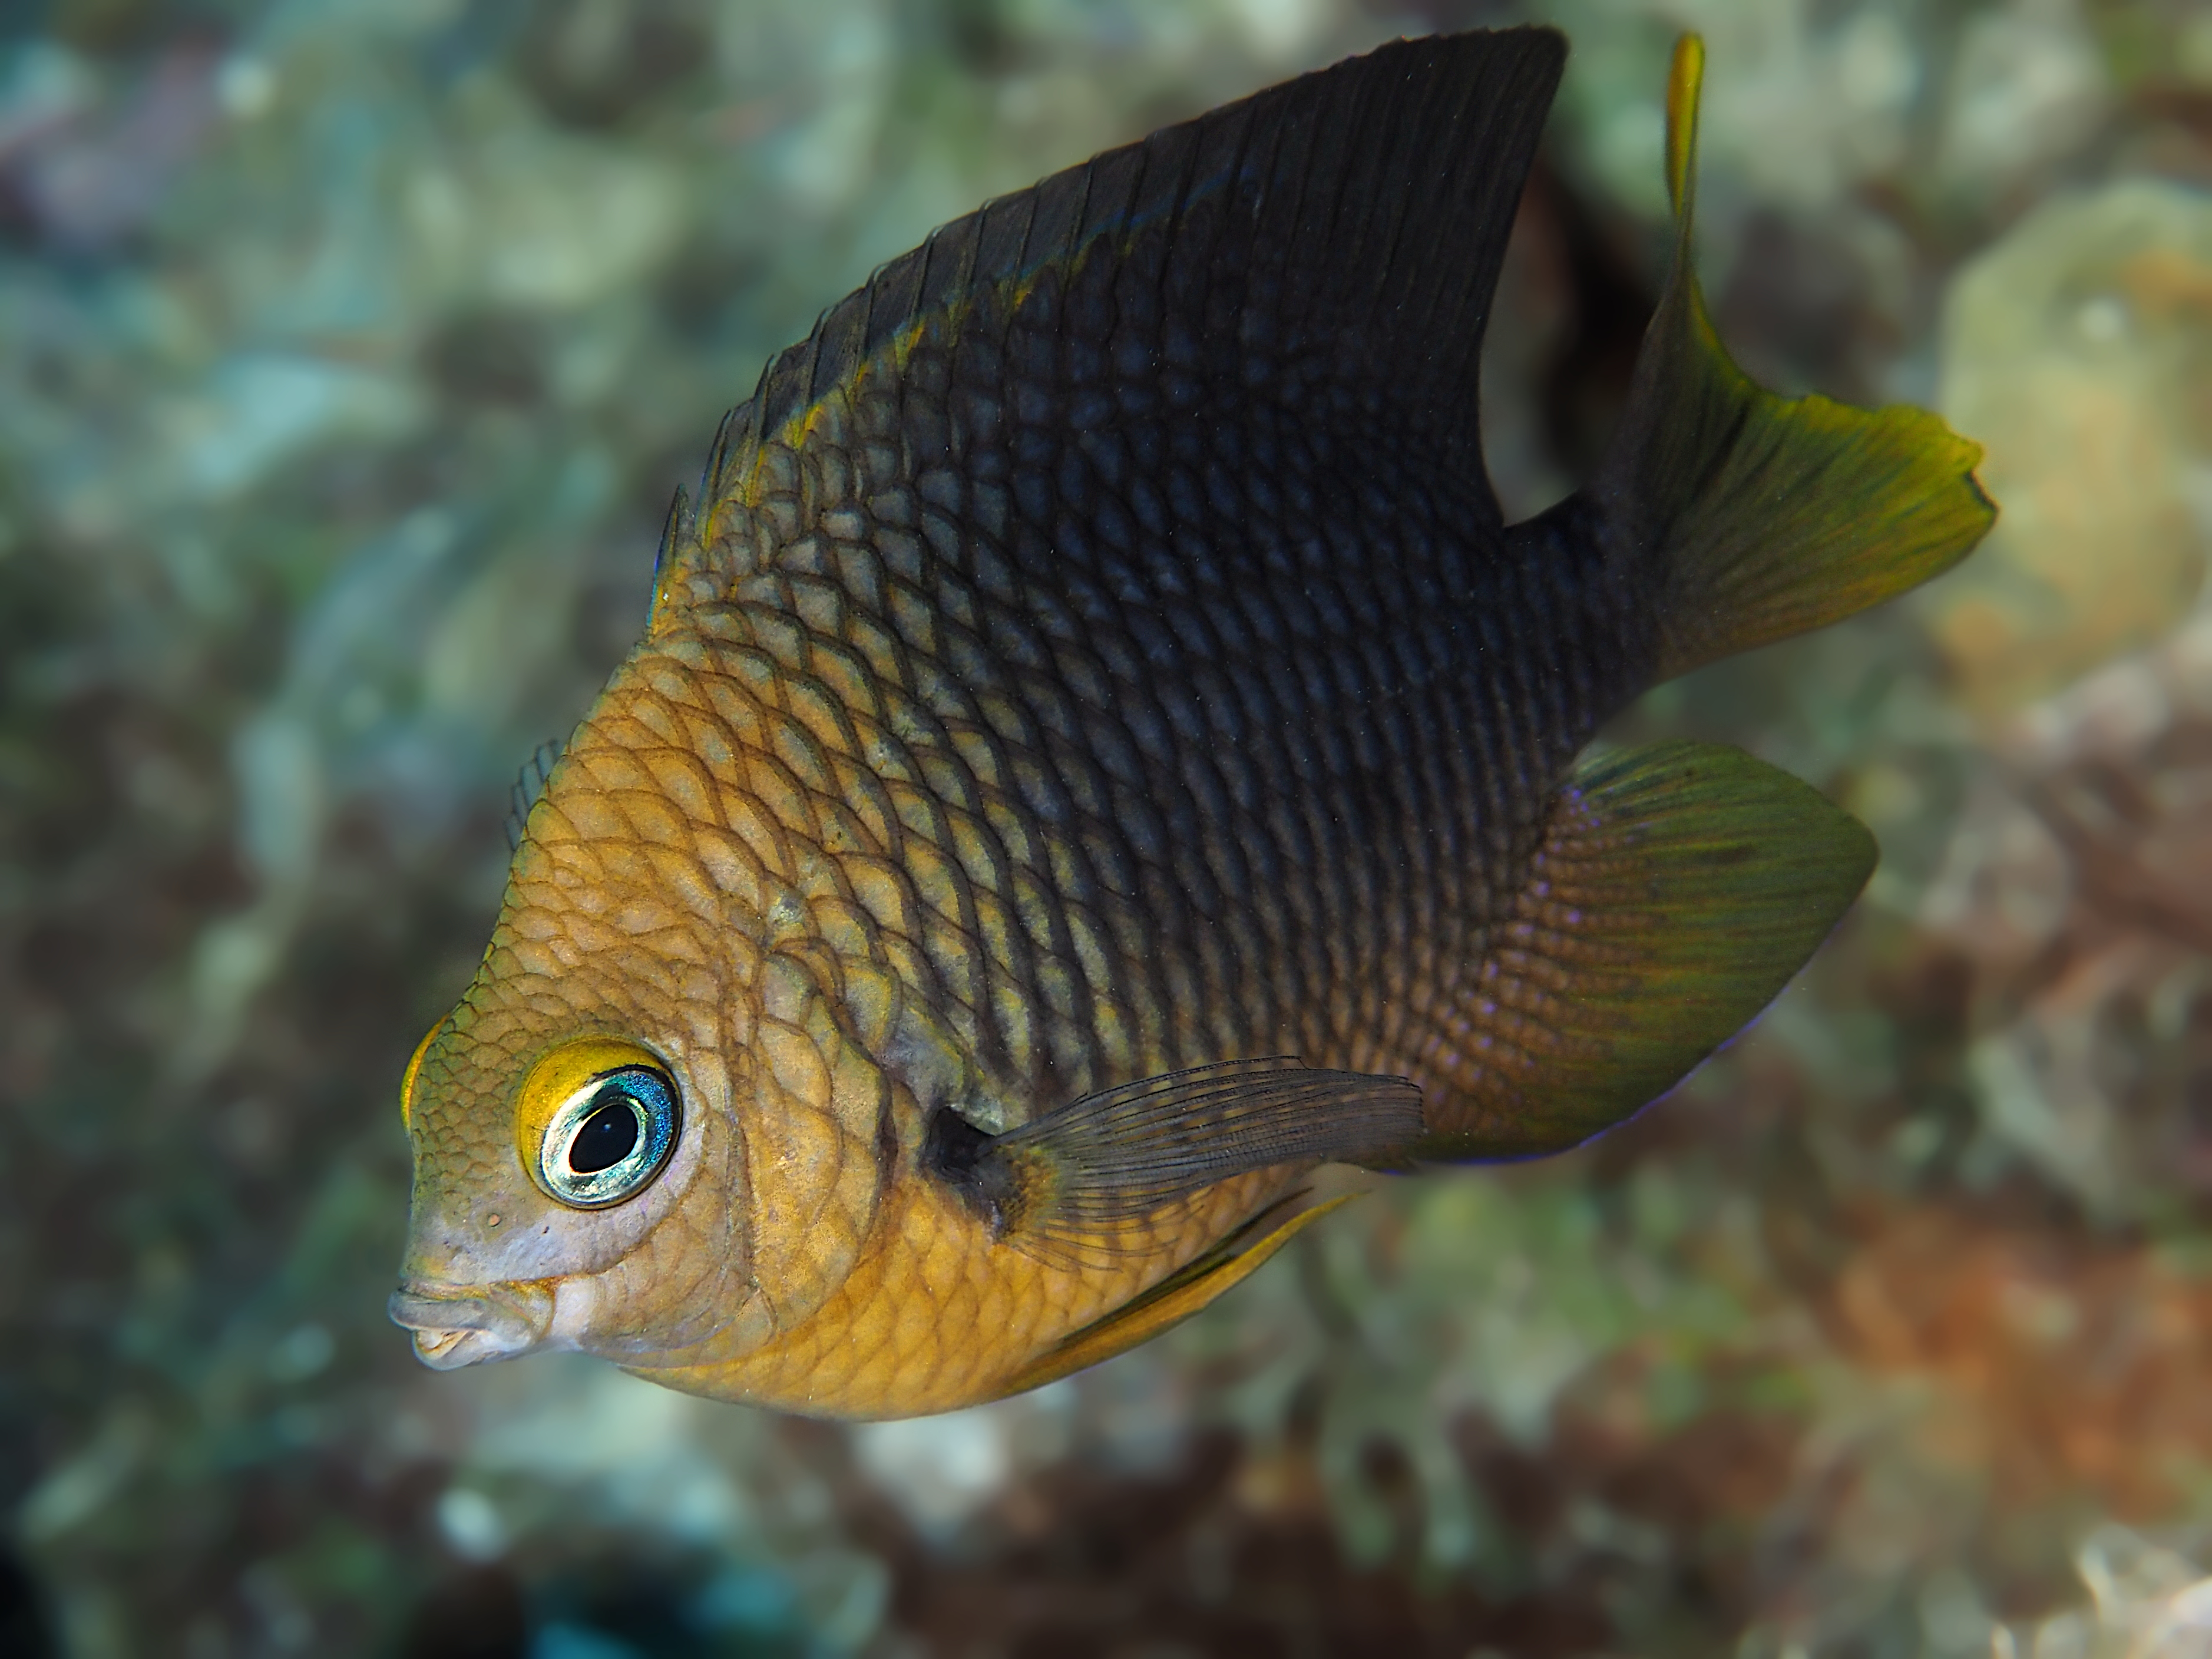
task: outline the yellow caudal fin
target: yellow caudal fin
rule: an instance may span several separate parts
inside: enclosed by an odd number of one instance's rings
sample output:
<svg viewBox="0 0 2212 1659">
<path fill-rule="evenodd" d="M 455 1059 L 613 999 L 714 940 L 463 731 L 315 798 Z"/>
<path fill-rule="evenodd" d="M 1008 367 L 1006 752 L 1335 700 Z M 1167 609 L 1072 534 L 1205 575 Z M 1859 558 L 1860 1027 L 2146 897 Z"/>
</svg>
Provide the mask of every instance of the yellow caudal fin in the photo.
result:
<svg viewBox="0 0 2212 1659">
<path fill-rule="evenodd" d="M 1247 1278 L 1309 1224 L 1351 1200 L 1348 1194 L 1298 1209 L 1298 1198 L 1288 1199 L 1266 1211 L 1223 1243 L 1129 1303 L 1077 1331 L 1021 1369 L 999 1391 L 998 1398 L 1026 1392 L 1121 1354 L 1192 1316 Z"/>
<path fill-rule="evenodd" d="M 1963 557 L 1990 527 L 1996 510 L 1972 476 L 1983 452 L 1928 411 L 1901 406 L 1864 411 L 1817 395 L 1784 399 L 1755 385 L 1728 356 L 1707 312 L 1692 264 L 1698 107 L 1704 52 L 1696 35 L 1678 42 L 1668 94 L 1667 171 L 1676 232 L 1672 276 L 1644 340 L 1622 428 L 1589 495 L 1613 545 L 1638 567 L 1637 586 L 1656 598 L 1661 628 L 1658 678 L 1842 619 L 1929 580 Z"/>
</svg>

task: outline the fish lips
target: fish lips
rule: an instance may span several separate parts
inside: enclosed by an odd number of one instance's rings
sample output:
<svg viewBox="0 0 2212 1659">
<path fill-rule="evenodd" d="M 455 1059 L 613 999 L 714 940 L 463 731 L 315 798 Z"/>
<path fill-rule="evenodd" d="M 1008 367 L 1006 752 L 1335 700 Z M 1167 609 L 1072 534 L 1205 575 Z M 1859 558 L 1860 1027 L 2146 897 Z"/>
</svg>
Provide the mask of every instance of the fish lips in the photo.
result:
<svg viewBox="0 0 2212 1659">
<path fill-rule="evenodd" d="M 550 1290 L 538 1285 L 449 1286 L 410 1282 L 395 1291 L 386 1304 L 392 1322 L 411 1331 L 416 1356 L 425 1365 L 441 1370 L 523 1355 L 541 1346 L 549 1333 L 555 1303 Z"/>
</svg>

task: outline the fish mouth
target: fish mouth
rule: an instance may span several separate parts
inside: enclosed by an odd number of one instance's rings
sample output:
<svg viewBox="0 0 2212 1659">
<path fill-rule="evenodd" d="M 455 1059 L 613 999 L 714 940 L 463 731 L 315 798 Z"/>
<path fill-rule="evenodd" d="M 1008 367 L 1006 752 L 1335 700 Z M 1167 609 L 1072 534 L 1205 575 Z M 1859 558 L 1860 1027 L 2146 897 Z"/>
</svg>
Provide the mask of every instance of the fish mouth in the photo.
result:
<svg viewBox="0 0 2212 1659">
<path fill-rule="evenodd" d="M 414 1282 L 404 1283 L 388 1300 L 387 1313 L 393 1323 L 411 1330 L 417 1358 L 432 1369 L 442 1370 L 526 1354 L 544 1341 L 552 1313 L 552 1297 L 538 1286 L 454 1286 Z"/>
</svg>

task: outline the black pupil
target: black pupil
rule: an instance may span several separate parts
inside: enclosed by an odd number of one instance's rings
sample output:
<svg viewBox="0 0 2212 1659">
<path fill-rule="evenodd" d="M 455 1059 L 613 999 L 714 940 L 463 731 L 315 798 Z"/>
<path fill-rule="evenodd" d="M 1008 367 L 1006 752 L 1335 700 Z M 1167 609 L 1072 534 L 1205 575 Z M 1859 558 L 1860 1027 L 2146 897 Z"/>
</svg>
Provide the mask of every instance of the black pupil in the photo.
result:
<svg viewBox="0 0 2212 1659">
<path fill-rule="evenodd" d="M 599 1173 L 620 1163 L 637 1145 L 640 1131 L 637 1114 L 629 1095 L 617 1093 L 587 1115 L 571 1144 L 568 1159 L 571 1170 L 580 1176 Z"/>
</svg>

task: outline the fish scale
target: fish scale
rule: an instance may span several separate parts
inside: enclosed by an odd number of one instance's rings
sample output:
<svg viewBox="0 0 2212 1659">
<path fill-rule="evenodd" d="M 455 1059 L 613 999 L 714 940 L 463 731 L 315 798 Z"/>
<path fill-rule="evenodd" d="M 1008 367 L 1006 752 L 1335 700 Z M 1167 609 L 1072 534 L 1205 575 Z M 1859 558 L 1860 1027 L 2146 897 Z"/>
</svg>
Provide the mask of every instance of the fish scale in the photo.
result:
<svg viewBox="0 0 2212 1659">
<path fill-rule="evenodd" d="M 1583 757 L 1599 721 L 1659 678 L 1860 610 L 1960 558 L 1989 523 L 1968 446 L 1923 414 L 1772 398 L 1735 371 L 1710 326 L 1687 259 L 1696 46 L 1678 52 L 1668 128 L 1676 260 L 1613 453 L 1591 485 L 1530 523 L 1506 527 L 1483 470 L 1475 397 L 1482 333 L 1508 228 L 1564 50 L 1546 30 L 1398 43 L 1101 156 L 947 226 L 831 309 L 720 428 L 699 501 L 671 512 L 647 635 L 577 730 L 527 814 L 492 947 L 457 1010 L 424 1040 L 401 1091 L 417 1156 L 410 1250 L 392 1312 L 433 1365 L 576 1346 L 685 1390 L 830 1415 L 908 1415 L 1027 1389 L 1118 1352 L 1205 1306 L 1324 1212 L 1304 1178 L 1328 1161 L 1381 1169 L 1559 1151 L 1661 1095 L 1774 995 L 1849 904 L 1872 866 L 1871 839 L 1811 789 L 1735 751 L 1692 744 Z"/>
<path fill-rule="evenodd" d="M 1547 678 L 1526 644 L 1547 635 L 1522 623 L 1470 662 L 1452 643 L 1480 612 L 1526 613 L 1533 585 L 1501 558 L 1503 536 L 1463 512 L 1464 540 L 1443 523 L 1416 526 L 1421 558 L 1389 534 L 1392 514 L 1330 522 L 1300 550 L 1237 489 L 1197 489 L 1165 439 L 1126 430 L 1125 492 L 1169 503 L 1156 532 L 1121 551 L 1069 528 L 1096 503 L 1066 498 L 1064 457 L 1083 453 L 1085 427 L 1071 427 L 1021 465 L 958 415 L 957 379 L 927 359 L 962 357 L 960 339 L 913 346 L 896 404 L 811 427 L 804 462 L 763 454 L 759 477 L 806 478 L 814 487 L 732 515 L 703 562 L 714 586 L 761 584 L 787 563 L 763 569 L 753 514 L 792 526 L 790 565 L 837 586 L 837 623 L 776 653 L 805 684 L 822 682 L 797 665 L 888 632 L 904 647 L 890 676 L 874 666 L 859 713 L 919 689 L 941 752 L 904 769 L 929 785 L 914 834 L 941 856 L 956 814 L 987 842 L 988 867 L 954 857 L 929 857 L 916 894 L 951 929 L 930 956 L 941 994 L 970 1012 L 978 1041 L 1005 1071 L 986 1081 L 1021 1097 L 1044 1076 L 1073 1093 L 1222 1052 L 1303 1051 L 1333 1065 L 1409 1068 L 1422 1030 L 1376 1030 L 1386 1009 L 1417 1018 L 1431 1000 L 1429 964 L 1478 957 L 1561 767 L 1620 686 L 1585 684 L 1546 707 L 1512 690 Z M 999 535 L 962 514 L 935 538 L 954 558 L 894 541 L 907 568 L 893 571 L 876 540 L 902 517 L 909 479 L 935 471 L 939 512 L 963 501 L 967 477 L 1006 477 L 1018 512 Z M 1103 1054 L 1079 1005 L 1039 1044 L 1011 1045 L 994 1007 L 1003 997 L 1036 1030 L 1036 962 L 1062 964 L 1091 1001 L 1117 1005 L 1155 1039 L 1139 1052 Z M 1006 900 L 1015 861 L 990 821 L 997 816 L 1041 843 L 1062 825 L 1079 854 L 1061 872 L 1032 867 L 1033 894 L 995 950 L 975 919 L 979 902 Z M 883 431 L 897 419 L 899 471 L 878 483 L 891 511 L 854 505 L 852 457 L 829 434 Z M 1102 980 L 1085 973 L 1067 945 L 1069 906 L 1117 916 Z M 1220 708 L 1244 702 L 1235 789 L 1215 757 Z M 1256 857 L 1311 905 L 1294 921 L 1249 872 Z M 1036 782 L 1013 797 L 987 784 L 954 732 L 981 746 L 991 771 Z M 1285 490 L 1320 502 L 1354 493 L 1319 467 Z M 1034 384 L 1044 351 L 1031 354 L 1030 436 L 1066 388 Z M 1028 334 L 1020 310 L 969 323 L 984 338 Z M 1268 647 L 1295 651 L 1305 675 L 1251 672 Z M 1383 595 L 1346 590 L 1343 572 L 1391 571 Z M 1212 624 L 1226 596 L 1242 609 L 1249 645 Z M 1285 947 L 1298 939 L 1350 945 L 1304 964 Z M 779 629 L 810 611 L 779 594 L 763 611 Z M 1022 401 L 1003 381 L 973 394 L 991 408 Z M 1052 317 L 1051 290 L 1041 283 L 1023 303 Z M 1481 754 L 1488 794 L 1455 757 Z M 915 433 L 948 434 L 945 453 L 926 450 Z M 912 594 L 905 627 L 886 592 Z"/>
</svg>

